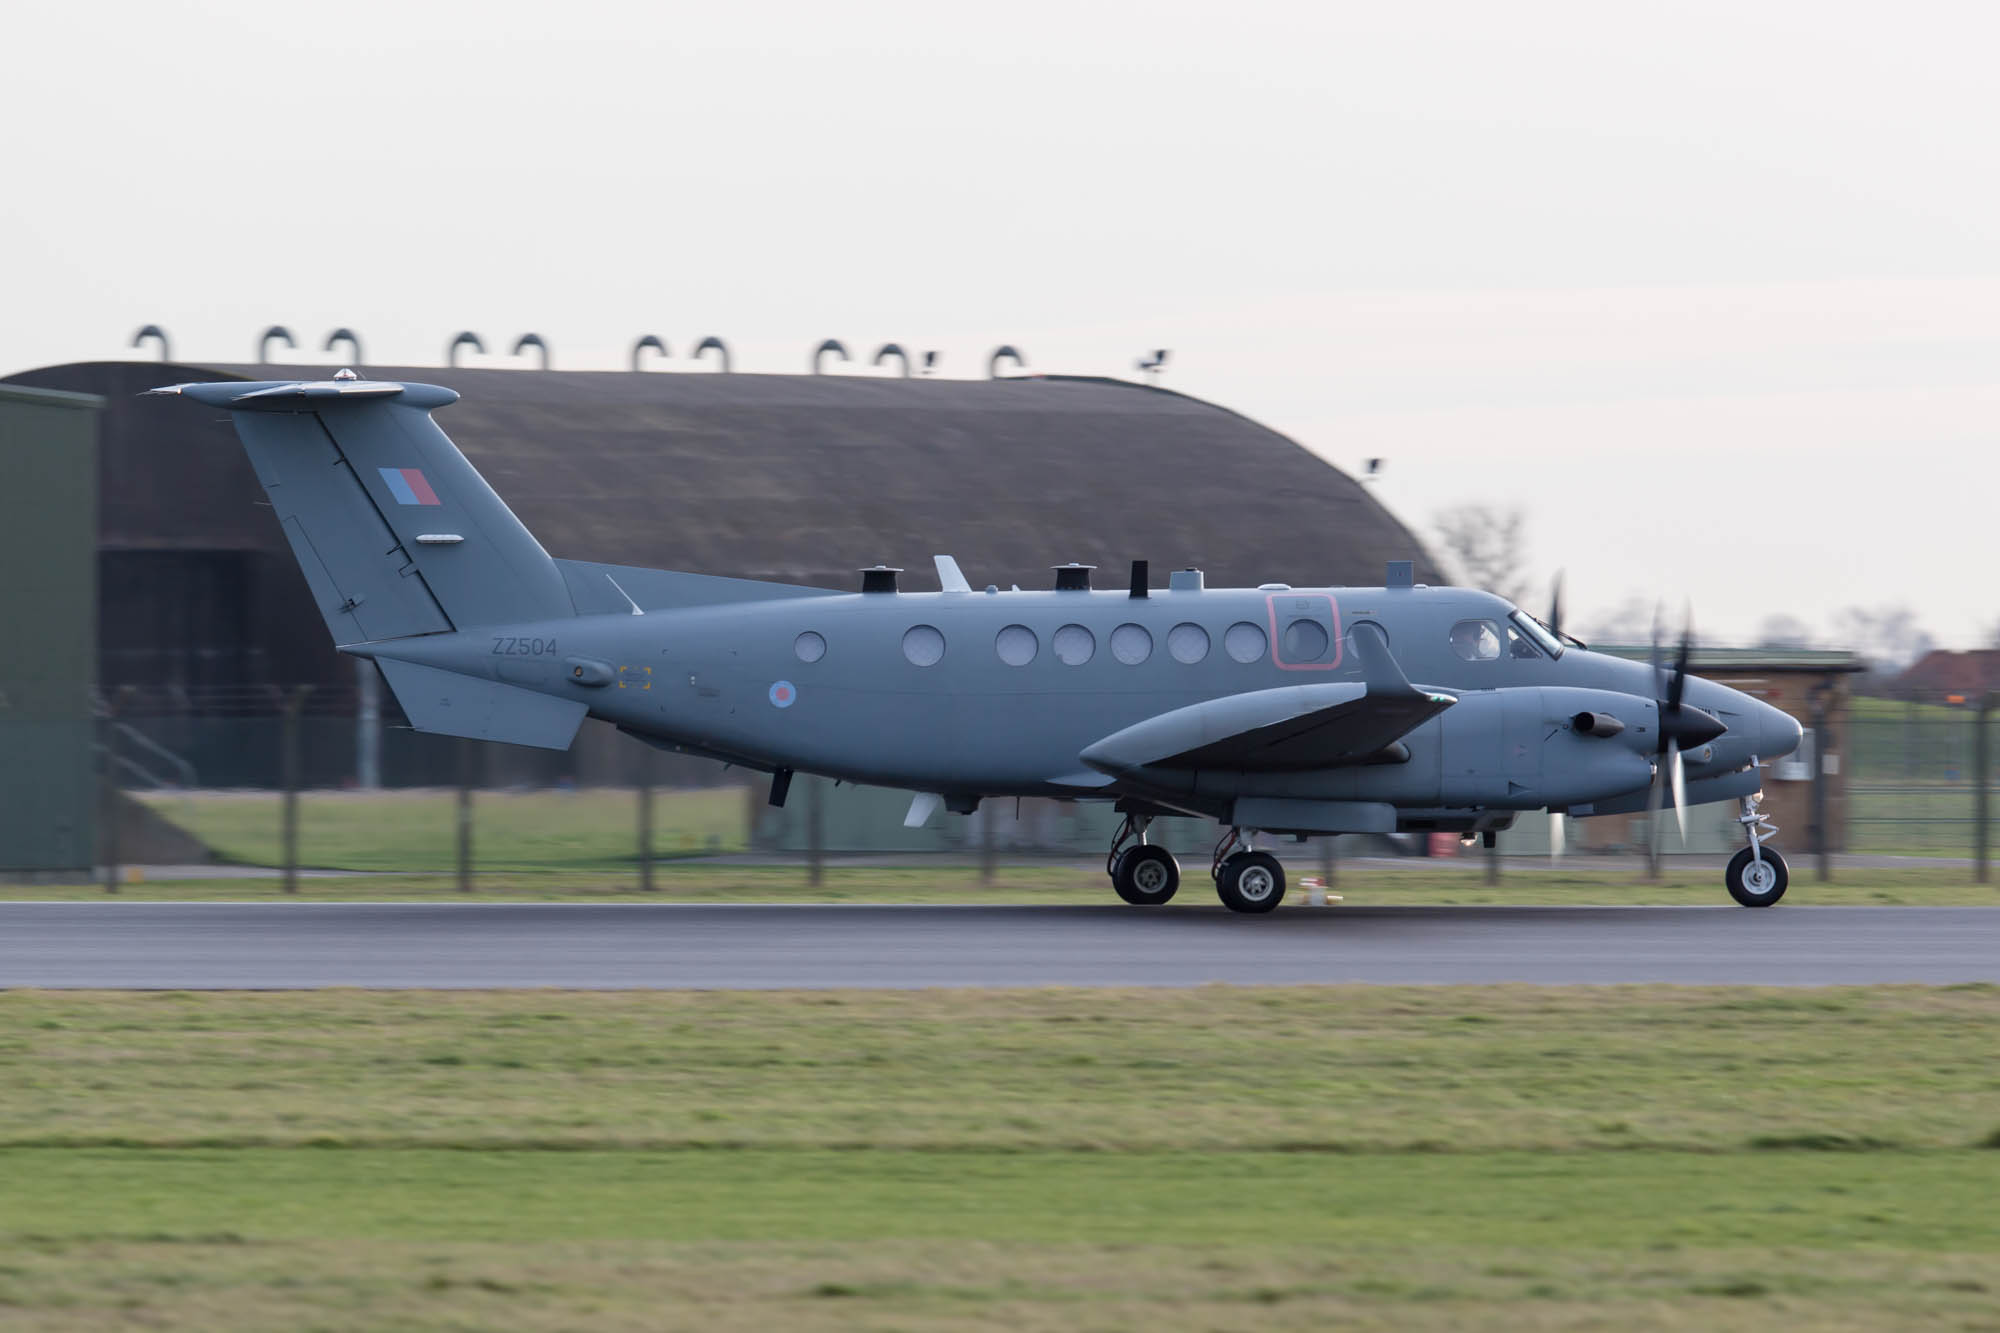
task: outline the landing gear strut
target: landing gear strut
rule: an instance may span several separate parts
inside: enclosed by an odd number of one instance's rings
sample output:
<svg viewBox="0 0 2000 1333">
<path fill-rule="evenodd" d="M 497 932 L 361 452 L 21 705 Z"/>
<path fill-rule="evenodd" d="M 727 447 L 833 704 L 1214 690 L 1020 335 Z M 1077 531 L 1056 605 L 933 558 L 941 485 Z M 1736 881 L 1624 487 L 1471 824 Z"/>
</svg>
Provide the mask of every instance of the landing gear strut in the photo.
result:
<svg viewBox="0 0 2000 1333">
<path fill-rule="evenodd" d="M 1725 883 L 1732 898 L 1744 907 L 1767 907 L 1779 902 L 1788 888 L 1788 867 L 1777 851 L 1762 844 L 1778 830 L 1757 807 L 1763 793 L 1759 792 L 1741 799 L 1738 821 L 1744 828 L 1749 844 L 1732 858 L 1726 870 Z"/>
<path fill-rule="evenodd" d="M 1276 858 L 1267 853 L 1254 850 L 1240 829 L 1232 827 L 1217 844 L 1212 860 L 1211 869 L 1219 898 L 1225 907 L 1239 913 L 1264 913 L 1275 909 L 1283 899 L 1286 885 L 1283 868 Z"/>
<path fill-rule="evenodd" d="M 1108 852 L 1106 867 L 1115 891 L 1122 900 L 1132 905 L 1149 906 L 1164 904 L 1172 898 L 1178 889 L 1180 874 L 1178 862 L 1168 850 L 1145 841 L 1152 816 L 1127 815 Z"/>
</svg>

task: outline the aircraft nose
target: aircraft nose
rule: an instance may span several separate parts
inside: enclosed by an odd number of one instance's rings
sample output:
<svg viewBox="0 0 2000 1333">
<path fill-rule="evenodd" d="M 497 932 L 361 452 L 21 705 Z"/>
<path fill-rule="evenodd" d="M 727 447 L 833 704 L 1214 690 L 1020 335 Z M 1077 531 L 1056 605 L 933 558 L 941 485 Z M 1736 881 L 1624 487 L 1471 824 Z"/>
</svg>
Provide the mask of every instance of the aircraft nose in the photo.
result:
<svg viewBox="0 0 2000 1333">
<path fill-rule="evenodd" d="M 1798 721 L 1788 714 L 1769 704 L 1757 700 L 1755 707 L 1755 732 L 1759 748 L 1754 752 L 1761 758 L 1773 758 L 1785 756 L 1797 749 L 1802 739 L 1802 728 Z"/>
</svg>

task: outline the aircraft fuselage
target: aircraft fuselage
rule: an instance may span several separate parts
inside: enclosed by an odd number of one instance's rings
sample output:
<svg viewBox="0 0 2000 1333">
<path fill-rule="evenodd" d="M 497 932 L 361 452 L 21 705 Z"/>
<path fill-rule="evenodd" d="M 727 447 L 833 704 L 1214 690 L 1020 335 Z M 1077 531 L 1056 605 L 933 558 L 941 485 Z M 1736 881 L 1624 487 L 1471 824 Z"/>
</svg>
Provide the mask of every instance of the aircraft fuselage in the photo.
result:
<svg viewBox="0 0 2000 1333">
<path fill-rule="evenodd" d="M 1651 666 L 1567 646 L 1556 656 L 1504 599 L 1470 589 L 1422 588 L 1155 589 L 1141 599 L 1113 590 L 828 594 L 549 621 L 372 644 L 356 649 L 584 701 L 593 715 L 656 742 L 753 764 L 970 799 L 985 795 L 1088 796 L 1108 781 L 1078 757 L 1097 741 L 1162 714 L 1250 692 L 1362 680 L 1348 636 L 1358 623 L 1378 626 L 1411 682 L 1454 695 L 1458 703 L 1403 737 L 1403 753 L 1375 762 L 1301 771 L 1120 773 L 1121 784 L 1175 806 L 1226 818 L 1232 798 L 1391 802 L 1417 827 L 1453 823 L 1454 811 L 1581 807 L 1644 789 L 1651 780 L 1658 682 Z M 1794 747 L 1797 723 L 1757 698 L 1693 678 L 1686 701 L 1720 719 L 1727 732 L 1687 756 L 1693 786 Z M 1618 715 L 1629 735 L 1611 744 L 1562 724 L 1590 708 Z M 1468 625 L 1498 636 L 1468 647 Z M 1696 790 L 1690 800 L 1746 794 Z"/>
</svg>

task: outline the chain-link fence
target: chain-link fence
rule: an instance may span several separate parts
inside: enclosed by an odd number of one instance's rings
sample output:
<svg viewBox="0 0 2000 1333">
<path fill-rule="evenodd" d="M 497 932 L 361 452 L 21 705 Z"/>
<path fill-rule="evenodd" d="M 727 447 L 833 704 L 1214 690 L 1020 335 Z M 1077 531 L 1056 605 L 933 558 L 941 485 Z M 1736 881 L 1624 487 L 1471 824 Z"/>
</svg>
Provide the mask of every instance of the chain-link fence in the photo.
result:
<svg viewBox="0 0 2000 1333">
<path fill-rule="evenodd" d="M 1107 805 L 989 799 L 970 819 L 935 817 L 917 830 L 902 827 L 909 794 L 799 777 L 784 809 L 769 806 L 766 776 L 650 746 L 602 724 L 588 722 L 570 751 L 550 752 L 442 738 L 409 730 L 386 690 L 270 687 L 230 691 L 114 690 L 96 697 L 94 719 L 9 721 L 1 739 L 12 758 L 6 869 L 199 862 L 371 873 L 515 875 L 551 874 L 646 881 L 655 860 L 739 854 L 794 860 L 860 853 L 944 853 L 970 859 L 1100 855 L 1118 820 Z M 1803 791 L 1820 771 L 1840 778 L 1828 816 L 1836 846 L 1850 852 L 1955 857 L 1975 856 L 1979 821 L 1980 714 L 1975 707 L 1856 698 L 1848 714 L 1769 779 Z M 1707 852 L 1734 846 L 1733 807 L 1697 810 L 1689 847 Z M 1163 820 L 1154 835 L 1185 854 L 1198 854 L 1217 834 L 1211 822 Z M 1503 853 L 1547 855 L 1546 820 L 1530 814 L 1501 841 Z M 1428 839 L 1343 840 L 1347 854 L 1423 850 Z M 1791 846 L 1808 851 L 1811 824 L 1801 821 Z M 1987 747 L 1988 785 L 2000 776 L 2000 763 Z"/>
<path fill-rule="evenodd" d="M 1849 848 L 1862 852 L 1963 857 L 1974 855 L 1979 823 L 1980 712 L 1973 706 L 1863 698 L 1855 700 L 1846 736 Z M 1984 749 L 1988 790 L 2000 773 L 1990 742 Z"/>
</svg>

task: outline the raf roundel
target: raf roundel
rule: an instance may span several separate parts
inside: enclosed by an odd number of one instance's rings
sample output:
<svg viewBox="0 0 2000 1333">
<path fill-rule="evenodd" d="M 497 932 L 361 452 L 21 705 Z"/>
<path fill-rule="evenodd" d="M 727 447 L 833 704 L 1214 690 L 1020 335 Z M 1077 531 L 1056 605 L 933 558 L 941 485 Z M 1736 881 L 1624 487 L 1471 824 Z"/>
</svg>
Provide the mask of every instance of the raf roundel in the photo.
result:
<svg viewBox="0 0 2000 1333">
<path fill-rule="evenodd" d="M 782 709 L 790 707 L 796 700 L 797 694 L 795 686 L 790 681 L 780 680 L 772 685 L 768 693 L 770 701 L 775 707 Z"/>
</svg>

